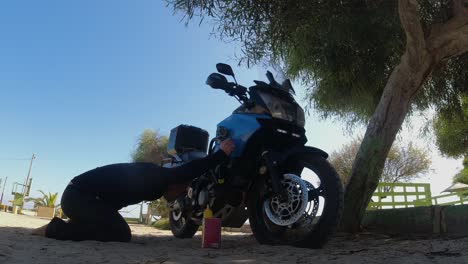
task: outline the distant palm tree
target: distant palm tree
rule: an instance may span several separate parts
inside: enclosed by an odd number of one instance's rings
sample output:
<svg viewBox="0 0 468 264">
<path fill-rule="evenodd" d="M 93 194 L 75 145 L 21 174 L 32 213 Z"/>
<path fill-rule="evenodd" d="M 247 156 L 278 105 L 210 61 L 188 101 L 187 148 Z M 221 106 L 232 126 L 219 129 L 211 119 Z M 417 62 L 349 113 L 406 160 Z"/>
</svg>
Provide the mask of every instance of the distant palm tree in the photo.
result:
<svg viewBox="0 0 468 264">
<path fill-rule="evenodd" d="M 34 206 L 35 208 L 38 206 L 50 207 L 52 208 L 60 206 L 56 204 L 58 193 L 50 193 L 50 192 L 47 194 L 41 190 L 38 191 L 43 195 L 42 198 L 26 198 L 25 201 L 28 202 L 32 201 L 34 202 Z"/>
</svg>

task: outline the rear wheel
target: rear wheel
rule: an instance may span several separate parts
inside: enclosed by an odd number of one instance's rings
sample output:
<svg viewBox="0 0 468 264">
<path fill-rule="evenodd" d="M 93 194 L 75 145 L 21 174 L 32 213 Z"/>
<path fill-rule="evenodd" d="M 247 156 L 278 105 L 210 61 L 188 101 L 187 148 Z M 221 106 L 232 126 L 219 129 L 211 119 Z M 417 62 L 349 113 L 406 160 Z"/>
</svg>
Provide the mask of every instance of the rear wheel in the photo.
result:
<svg viewBox="0 0 468 264">
<path fill-rule="evenodd" d="M 186 215 L 184 213 L 181 209 L 171 209 L 169 216 L 170 227 L 172 232 L 175 237 L 180 238 L 192 238 L 198 230 L 199 226 L 195 223 Z"/>
<path fill-rule="evenodd" d="M 271 191 L 269 177 L 262 177 L 257 180 L 248 204 L 250 224 L 255 237 L 260 243 L 269 244 L 285 244 L 309 248 L 321 248 L 337 228 L 343 209 L 343 190 L 341 182 L 332 166 L 323 157 L 309 157 L 303 156 L 290 161 L 288 168 L 284 170 L 282 183 L 287 195 L 287 199 L 279 197 Z"/>
</svg>

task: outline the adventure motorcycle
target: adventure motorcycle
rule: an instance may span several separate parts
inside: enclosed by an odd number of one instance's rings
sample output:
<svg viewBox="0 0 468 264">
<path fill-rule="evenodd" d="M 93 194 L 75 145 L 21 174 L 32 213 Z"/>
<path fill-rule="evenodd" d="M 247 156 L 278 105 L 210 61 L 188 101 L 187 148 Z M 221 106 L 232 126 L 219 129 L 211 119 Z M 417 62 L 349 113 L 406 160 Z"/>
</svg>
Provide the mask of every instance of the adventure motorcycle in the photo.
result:
<svg viewBox="0 0 468 264">
<path fill-rule="evenodd" d="M 237 83 L 234 73 L 229 65 L 220 63 L 216 65 L 218 73 L 212 73 L 205 82 L 213 88 L 223 90 L 242 104 L 232 114 L 218 124 L 215 138 L 208 144 L 209 134 L 204 130 L 191 126 L 181 125 L 171 130 L 167 152 L 173 157 L 166 167 L 173 167 L 207 155 L 219 149 L 219 142 L 230 137 L 237 146 L 228 161 L 192 181 L 187 191 L 169 205 L 170 209 L 169 219 L 172 232 L 177 238 L 192 238 L 202 223 L 203 211 L 208 206 L 213 210 L 214 216 L 222 219 L 222 227 L 240 227 L 249 219 L 251 229 L 258 242 L 268 244 L 284 244 L 302 247 L 315 248 L 323 246 L 338 225 L 343 208 L 343 188 L 335 170 L 327 161 L 328 154 L 319 149 L 303 145 L 307 142 L 304 129 L 305 121 L 304 111 L 293 98 L 294 91 L 288 79 L 282 84 L 277 83 L 270 72 L 266 72 L 269 83 L 254 81 L 255 85 L 247 89 Z M 232 76 L 235 82 L 229 82 L 224 75 Z"/>
</svg>

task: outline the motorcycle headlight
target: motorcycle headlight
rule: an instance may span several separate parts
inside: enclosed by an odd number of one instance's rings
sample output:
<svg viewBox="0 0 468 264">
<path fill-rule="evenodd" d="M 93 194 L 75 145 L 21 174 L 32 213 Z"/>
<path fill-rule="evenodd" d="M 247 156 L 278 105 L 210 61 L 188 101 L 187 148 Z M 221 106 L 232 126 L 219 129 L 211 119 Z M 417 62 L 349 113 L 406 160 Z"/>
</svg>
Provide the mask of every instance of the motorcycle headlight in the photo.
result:
<svg viewBox="0 0 468 264">
<path fill-rule="evenodd" d="M 295 123 L 299 126 L 304 127 L 305 123 L 305 117 L 303 109 L 296 104 L 291 103 L 287 101 L 267 93 L 259 93 L 259 94 L 266 105 L 270 113 L 273 117 L 289 121 Z"/>
</svg>

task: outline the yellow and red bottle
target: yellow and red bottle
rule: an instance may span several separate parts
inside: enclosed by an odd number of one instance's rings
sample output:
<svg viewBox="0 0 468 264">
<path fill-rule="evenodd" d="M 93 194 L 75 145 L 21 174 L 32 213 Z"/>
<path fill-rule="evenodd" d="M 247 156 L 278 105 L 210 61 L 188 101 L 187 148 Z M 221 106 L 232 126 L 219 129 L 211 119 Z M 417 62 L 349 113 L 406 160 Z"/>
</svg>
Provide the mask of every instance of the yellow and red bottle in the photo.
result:
<svg viewBox="0 0 468 264">
<path fill-rule="evenodd" d="M 221 240 L 221 219 L 213 217 L 213 213 L 211 209 L 207 206 L 208 207 L 204 210 L 203 217 L 202 240 L 202 248 L 219 248 Z"/>
<path fill-rule="evenodd" d="M 203 217 L 204 219 L 208 218 L 212 218 L 213 217 L 213 213 L 209 206 L 209 204 L 206 209 L 205 209 L 203 213 Z"/>
</svg>

